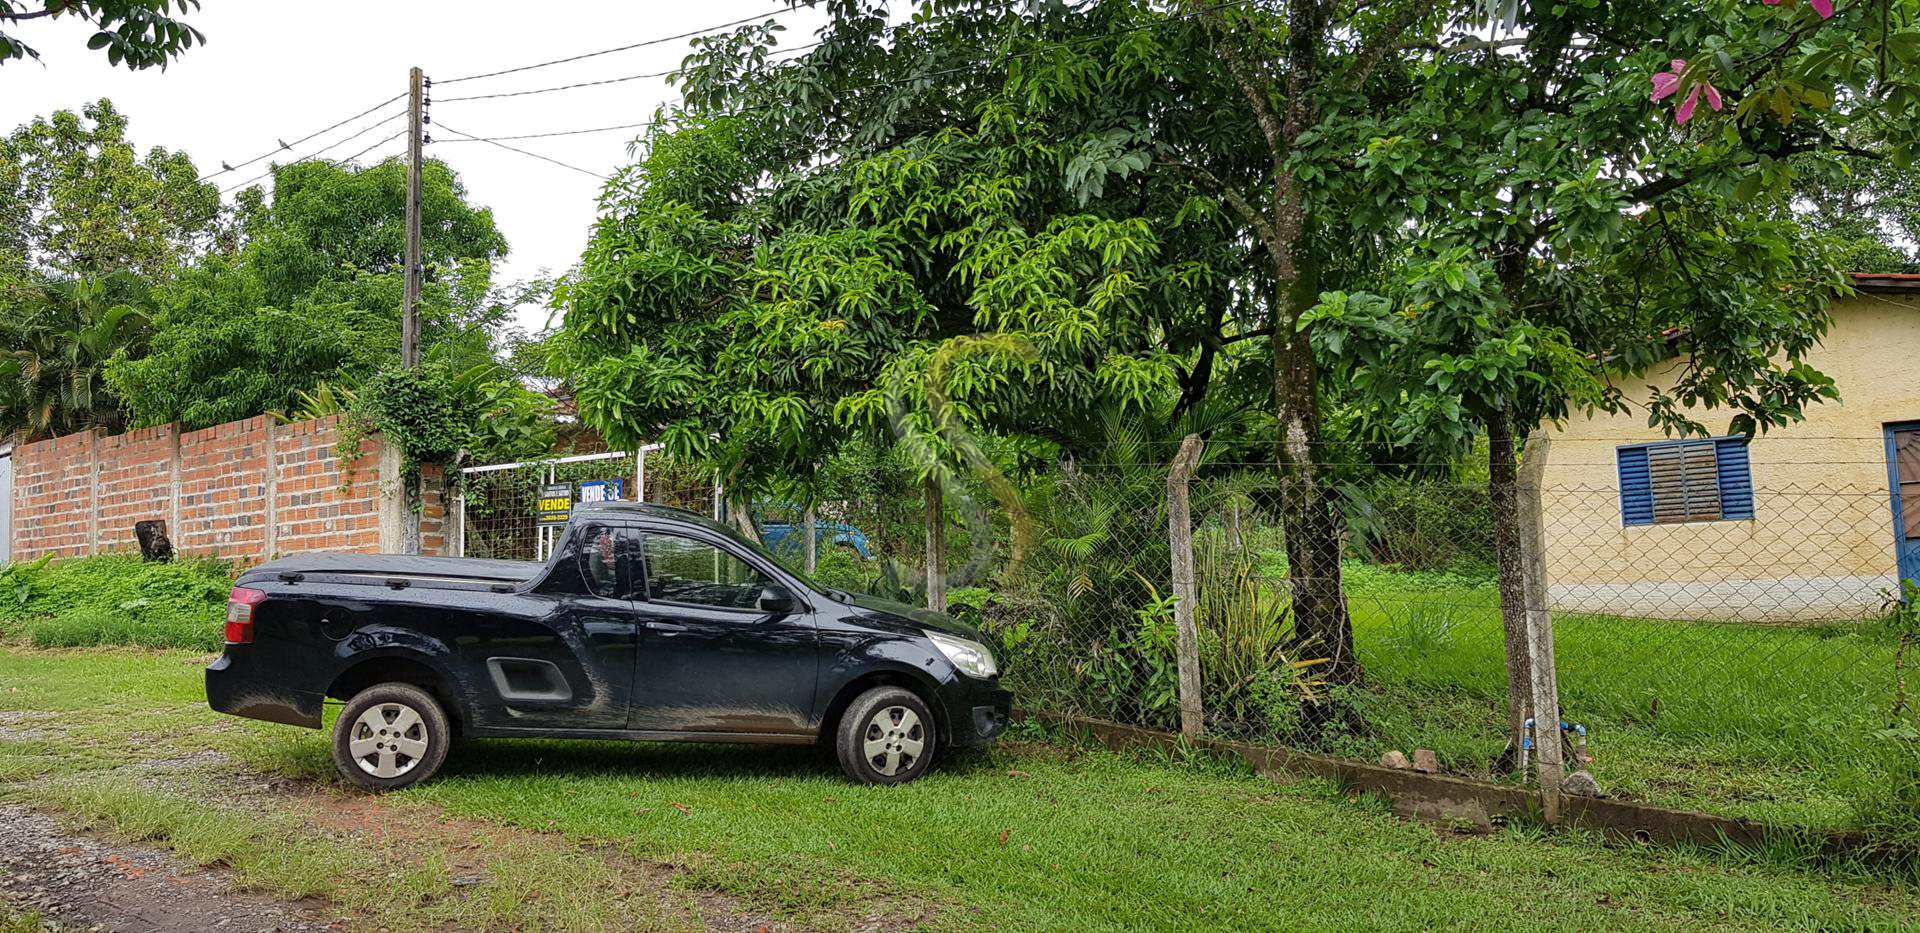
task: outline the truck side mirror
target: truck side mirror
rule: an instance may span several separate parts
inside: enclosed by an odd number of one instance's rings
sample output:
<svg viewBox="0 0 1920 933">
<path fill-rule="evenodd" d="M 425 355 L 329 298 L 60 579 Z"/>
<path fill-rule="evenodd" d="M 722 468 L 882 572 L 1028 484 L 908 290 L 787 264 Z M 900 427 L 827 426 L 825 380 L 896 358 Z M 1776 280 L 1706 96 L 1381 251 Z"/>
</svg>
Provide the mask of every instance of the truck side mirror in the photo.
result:
<svg viewBox="0 0 1920 933">
<path fill-rule="evenodd" d="M 784 588 L 772 585 L 763 587 L 756 604 L 759 611 L 774 615 L 784 615 L 793 611 L 795 602 L 791 594 Z"/>
</svg>

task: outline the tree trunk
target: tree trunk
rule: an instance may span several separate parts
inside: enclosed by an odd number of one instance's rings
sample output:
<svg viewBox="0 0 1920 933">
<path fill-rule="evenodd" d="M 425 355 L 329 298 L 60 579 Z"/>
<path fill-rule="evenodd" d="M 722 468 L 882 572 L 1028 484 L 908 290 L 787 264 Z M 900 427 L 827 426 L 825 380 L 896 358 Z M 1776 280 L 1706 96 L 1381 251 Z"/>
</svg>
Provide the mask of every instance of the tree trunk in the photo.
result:
<svg viewBox="0 0 1920 933">
<path fill-rule="evenodd" d="M 1171 465 L 1167 479 L 1168 521 L 1172 583 L 1175 600 L 1176 647 L 1181 730 L 1186 737 L 1197 738 L 1203 732 L 1204 716 L 1197 630 L 1194 616 L 1197 599 L 1193 552 L 1189 483 L 1198 465 L 1204 444 L 1199 435 L 1190 433 L 1184 439 Z"/>
<path fill-rule="evenodd" d="M 1528 649 L 1526 589 L 1522 553 L 1522 534 L 1519 511 L 1516 455 L 1510 421 L 1504 411 L 1488 418 L 1490 484 L 1489 495 L 1494 527 L 1494 542 L 1507 671 L 1510 753 L 1517 753 L 1525 736 L 1525 722 L 1532 714 L 1532 680 Z M 1557 719 L 1549 730 L 1544 722 L 1535 734 L 1557 742 Z M 1504 763 L 1510 771 L 1518 764 L 1517 754 L 1509 754 Z"/>
<path fill-rule="evenodd" d="M 1333 685 L 1358 685 L 1364 674 L 1355 651 L 1351 622 L 1342 582 L 1340 525 L 1317 460 L 1321 450 L 1317 387 L 1317 368 L 1306 339 L 1289 325 L 1283 329 L 1292 336 L 1275 335 L 1275 392 L 1279 434 L 1276 448 L 1289 583 L 1292 600 L 1296 660 L 1325 659 L 1310 672 Z M 1296 269 L 1294 286 L 1282 296 L 1288 319 L 1295 319 L 1316 299 L 1317 277 Z"/>
<path fill-rule="evenodd" d="M 751 541 L 758 543 L 762 540 L 753 521 L 751 511 L 751 499 L 743 497 L 729 498 L 727 505 L 729 517 L 735 529 Z"/>
<path fill-rule="evenodd" d="M 926 607 L 931 610 L 945 612 L 947 605 L 946 591 L 944 518 L 942 506 L 942 491 L 937 480 L 928 478 L 923 485 L 926 531 Z"/>
<path fill-rule="evenodd" d="M 1545 536 L 1543 506 L 1543 481 L 1551 442 L 1547 431 L 1536 429 L 1528 439 L 1521 460 L 1518 495 L 1526 618 L 1532 709 L 1537 711 L 1536 733 L 1541 733 L 1540 723 L 1548 724 L 1544 734 L 1551 738 L 1536 742 L 1536 760 L 1546 823 L 1558 822 L 1561 811 L 1561 782 L 1565 768 L 1558 726 L 1560 702 L 1557 693 L 1557 675 L 1545 561 Z"/>
</svg>

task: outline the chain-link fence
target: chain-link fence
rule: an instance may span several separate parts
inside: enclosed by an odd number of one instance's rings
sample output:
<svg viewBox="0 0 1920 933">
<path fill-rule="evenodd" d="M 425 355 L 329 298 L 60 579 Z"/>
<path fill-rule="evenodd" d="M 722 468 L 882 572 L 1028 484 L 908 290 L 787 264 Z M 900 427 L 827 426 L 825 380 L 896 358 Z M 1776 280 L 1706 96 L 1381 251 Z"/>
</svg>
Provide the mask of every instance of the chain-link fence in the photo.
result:
<svg viewBox="0 0 1920 933">
<path fill-rule="evenodd" d="M 1570 735 L 1605 792 L 1660 803 L 1804 825 L 1850 825 L 1885 774 L 1902 638 L 1896 539 L 1887 487 L 1756 485 L 1729 495 L 1723 513 L 1641 517 L 1638 489 L 1547 485 L 1540 496 L 1561 702 Z M 1272 464 L 1209 464 L 1191 485 L 1196 628 L 1207 731 L 1370 759 L 1390 750 L 1432 749 L 1448 773 L 1501 777 L 1508 753 L 1506 644 L 1487 485 L 1395 479 L 1340 486 L 1329 498 L 1328 539 L 1333 558 L 1287 547 L 1281 490 Z M 1074 463 L 1024 478 L 1011 504 L 975 487 L 945 491 L 949 611 L 983 625 L 1003 654 L 1007 682 L 1027 706 L 1173 730 L 1180 713 L 1166 467 Z M 921 500 L 897 492 L 891 500 L 836 503 L 821 512 L 864 532 L 874 558 L 846 567 L 823 555 L 820 577 L 911 601 L 924 598 L 925 530 Z M 1336 643 L 1349 636 L 1353 666 L 1341 668 Z M 1304 558 L 1321 570 L 1311 580 L 1291 566 Z"/>
<path fill-rule="evenodd" d="M 1708 481 L 1659 466 L 1647 484 L 1546 484 L 1537 496 L 1563 718 L 1585 736 L 1585 765 L 1606 793 L 1730 815 L 1821 827 L 1853 825 L 1914 777 L 1888 727 L 1901 719 L 1899 673 L 1914 624 L 1898 599 L 1899 540 L 1887 486 Z M 1212 462 L 1190 484 L 1194 620 L 1205 727 L 1208 733 L 1364 758 L 1431 748 L 1444 771 L 1491 778 L 1508 774 L 1507 649 L 1487 484 L 1376 475 L 1330 482 L 1318 539 L 1288 542 L 1280 475 L 1272 464 Z M 1167 465 L 1132 462 L 1051 464 L 994 483 L 949 480 L 939 491 L 948 611 L 986 630 L 1021 705 L 1165 729 L 1178 728 L 1181 712 Z M 927 504 L 922 483 L 910 475 L 852 480 L 814 506 L 816 580 L 918 604 L 926 598 Z M 533 558 L 538 552 L 533 505 L 541 485 L 636 473 L 628 459 L 528 465 L 469 474 L 463 487 L 467 555 Z M 643 498 L 713 514 L 716 495 L 710 474 L 649 456 Z M 753 504 L 763 541 L 790 568 L 804 565 L 807 515 L 798 504 L 764 499 Z"/>
</svg>

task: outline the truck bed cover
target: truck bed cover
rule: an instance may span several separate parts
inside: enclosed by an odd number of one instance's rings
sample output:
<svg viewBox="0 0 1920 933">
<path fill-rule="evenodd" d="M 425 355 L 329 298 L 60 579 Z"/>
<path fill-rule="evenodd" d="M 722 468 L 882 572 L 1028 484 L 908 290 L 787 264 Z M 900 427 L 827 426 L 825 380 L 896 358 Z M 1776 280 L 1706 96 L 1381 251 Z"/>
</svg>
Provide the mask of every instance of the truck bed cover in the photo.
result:
<svg viewBox="0 0 1920 933">
<path fill-rule="evenodd" d="M 544 565 L 536 562 L 487 559 L 356 553 L 307 553 L 278 559 L 255 566 L 241 575 L 239 582 L 285 574 L 316 575 L 338 578 L 367 577 L 370 584 L 400 578 L 483 584 L 501 583 L 517 585 L 529 582 L 542 572 Z"/>
</svg>

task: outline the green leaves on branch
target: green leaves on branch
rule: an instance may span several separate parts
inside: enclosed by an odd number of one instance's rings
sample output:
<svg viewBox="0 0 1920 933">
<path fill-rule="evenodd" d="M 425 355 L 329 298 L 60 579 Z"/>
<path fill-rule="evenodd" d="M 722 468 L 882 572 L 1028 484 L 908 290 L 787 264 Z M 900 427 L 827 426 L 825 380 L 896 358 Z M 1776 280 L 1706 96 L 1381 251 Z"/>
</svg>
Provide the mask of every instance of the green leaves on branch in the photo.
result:
<svg viewBox="0 0 1920 933">
<path fill-rule="evenodd" d="M 395 367 L 380 370 L 354 393 L 347 419 L 357 427 L 342 443 L 346 460 L 355 457 L 361 435 L 378 432 L 385 442 L 397 446 L 407 467 L 428 463 L 452 466 L 474 458 L 487 462 L 532 458 L 550 453 L 554 444 L 551 400 L 520 385 L 518 380 L 495 364 L 482 364 L 456 374 L 441 364 L 429 363 L 410 369 Z"/>
<path fill-rule="evenodd" d="M 15 0 L 0 0 L 0 25 L 13 26 L 21 22 L 39 19 L 77 19 L 97 27 L 86 43 L 88 50 L 104 50 L 109 62 L 136 70 L 156 66 L 164 69 L 167 63 L 198 43 L 205 44 L 205 35 L 176 15 L 199 11 L 199 0 Z M 30 57 L 37 60 L 41 53 L 10 32 L 0 32 L 0 62 Z"/>
</svg>

